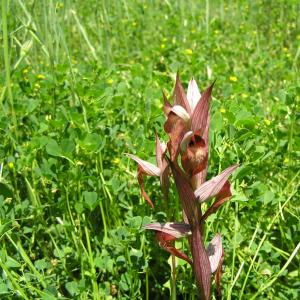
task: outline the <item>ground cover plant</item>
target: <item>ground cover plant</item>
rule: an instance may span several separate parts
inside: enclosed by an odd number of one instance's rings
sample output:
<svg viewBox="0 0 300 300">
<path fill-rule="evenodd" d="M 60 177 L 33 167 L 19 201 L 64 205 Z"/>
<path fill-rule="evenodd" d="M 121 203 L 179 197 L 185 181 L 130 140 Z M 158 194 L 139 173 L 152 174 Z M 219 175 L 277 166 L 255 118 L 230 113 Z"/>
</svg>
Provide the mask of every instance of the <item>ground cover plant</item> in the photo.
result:
<svg viewBox="0 0 300 300">
<path fill-rule="evenodd" d="M 222 290 L 224 299 L 297 299 L 299 295 L 299 192 L 299 83 L 300 25 L 298 1 L 88 1 L 15 1 L 1 0 L 0 101 L 1 105 L 0 122 L 1 133 L 0 156 L 0 299 L 169 299 L 172 286 L 172 257 L 153 241 L 153 234 L 142 228 L 148 223 L 181 220 L 179 200 L 171 188 L 169 200 L 153 210 L 145 204 L 136 181 L 135 163 L 123 153 L 131 153 L 155 164 L 153 131 L 163 140 L 168 140 L 162 129 L 166 119 L 162 114 L 162 89 L 170 99 L 178 70 L 185 90 L 192 75 L 200 87 L 206 87 L 216 78 L 211 108 L 210 153 L 207 179 L 238 162 L 242 164 L 232 177 L 232 199 L 206 220 L 205 245 L 219 232 L 226 252 L 223 265 Z M 178 299 L 197 299 L 197 290 L 189 264 L 176 258 L 176 293 Z M 154 203 L 162 200 L 158 181 L 149 176 L 145 182 L 145 189 Z M 185 240 L 177 240 L 174 245 L 186 253 L 188 245 Z M 213 280 L 212 292 L 217 288 Z"/>
</svg>

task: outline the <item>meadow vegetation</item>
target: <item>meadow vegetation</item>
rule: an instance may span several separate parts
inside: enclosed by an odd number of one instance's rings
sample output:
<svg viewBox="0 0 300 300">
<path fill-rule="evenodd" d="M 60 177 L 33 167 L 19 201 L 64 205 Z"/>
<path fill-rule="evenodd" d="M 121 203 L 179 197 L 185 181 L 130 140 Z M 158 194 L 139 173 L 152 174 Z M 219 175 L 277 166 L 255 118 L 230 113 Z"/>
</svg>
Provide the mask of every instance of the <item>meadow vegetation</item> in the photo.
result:
<svg viewBox="0 0 300 300">
<path fill-rule="evenodd" d="M 208 1 L 166 1 L 109 0 L 69 1 L 1 0 L 0 104 L 0 130 L 1 134 L 0 157 L 0 299 L 168 299 L 170 294 L 170 255 L 158 246 L 152 233 L 142 230 L 142 226 L 154 221 L 182 220 L 176 193 L 172 192 L 168 203 L 163 201 L 158 180 L 149 177 L 145 180 L 147 191 L 156 205 L 153 211 L 142 198 L 136 179 L 136 164 L 123 154 L 132 153 L 146 160 L 155 161 L 155 129 L 162 140 L 167 140 L 162 130 L 165 118 L 162 112 L 162 90 L 172 96 L 176 72 L 180 73 L 185 88 L 193 75 L 202 91 L 216 79 L 211 108 L 210 153 L 208 179 L 234 163 L 242 164 L 231 179 L 233 198 L 207 221 L 207 233 L 218 232 L 222 234 L 225 257 L 222 282 L 224 299 L 299 299 L 300 292 L 299 273 L 299 186 L 300 149 L 299 120 L 300 87 L 299 82 L 300 30 L 300 6 L 297 0 L 281 1 Z M 177 260 L 177 299 L 197 299 L 197 291 L 190 266 L 186 262 Z M 181 240 L 177 246 L 187 250 L 187 243 Z M 204 236 L 208 243 L 213 236 Z"/>
</svg>

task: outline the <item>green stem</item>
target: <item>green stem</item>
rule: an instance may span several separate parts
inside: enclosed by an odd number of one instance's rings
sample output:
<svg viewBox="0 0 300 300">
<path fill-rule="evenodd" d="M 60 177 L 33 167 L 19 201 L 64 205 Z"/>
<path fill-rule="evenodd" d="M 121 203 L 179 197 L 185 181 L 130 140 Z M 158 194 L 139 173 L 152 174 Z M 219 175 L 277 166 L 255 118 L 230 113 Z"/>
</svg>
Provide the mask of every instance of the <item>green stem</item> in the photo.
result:
<svg viewBox="0 0 300 300">
<path fill-rule="evenodd" d="M 17 132 L 17 122 L 14 109 L 13 100 L 13 96 L 11 87 L 10 64 L 9 54 L 8 33 L 7 23 L 8 5 L 7 0 L 2 0 L 2 24 L 3 38 L 4 58 L 5 70 L 6 82 L 6 86 L 11 112 L 14 127 L 15 135 Z"/>
<path fill-rule="evenodd" d="M 172 270 L 170 271 L 172 272 L 171 277 L 171 298 L 172 300 L 176 300 L 177 299 L 176 296 L 176 257 L 173 255 L 171 255 L 172 264 L 171 265 Z"/>
</svg>

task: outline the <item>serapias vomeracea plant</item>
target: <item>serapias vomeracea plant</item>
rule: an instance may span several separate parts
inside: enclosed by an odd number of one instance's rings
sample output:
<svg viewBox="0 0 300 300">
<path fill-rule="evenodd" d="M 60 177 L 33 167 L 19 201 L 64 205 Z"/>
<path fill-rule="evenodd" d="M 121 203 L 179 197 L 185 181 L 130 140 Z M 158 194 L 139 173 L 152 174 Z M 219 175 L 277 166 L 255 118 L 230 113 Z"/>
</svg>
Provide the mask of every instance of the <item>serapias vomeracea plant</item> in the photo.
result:
<svg viewBox="0 0 300 300">
<path fill-rule="evenodd" d="M 224 253 L 219 232 L 205 248 L 203 237 L 206 219 L 212 214 L 216 212 L 221 205 L 231 197 L 230 185 L 228 178 L 239 165 L 232 165 L 216 176 L 206 182 L 206 178 L 208 166 L 209 146 L 210 105 L 211 95 L 214 83 L 207 88 L 201 95 L 194 79 L 189 82 L 187 93 L 185 93 L 178 75 L 177 74 L 173 97 L 174 103 L 172 105 L 164 94 L 164 112 L 167 119 L 163 128 L 169 137 L 167 144 L 162 143 L 156 133 L 156 154 L 157 166 L 130 154 L 127 155 L 138 163 L 138 179 L 142 196 L 153 209 L 154 205 L 144 188 L 143 175 L 160 177 L 160 182 L 164 196 L 168 195 L 169 183 L 169 176 L 173 176 L 182 206 L 183 222 L 155 223 L 149 224 L 144 227 L 155 231 L 160 246 L 170 253 L 188 262 L 193 268 L 200 299 L 211 299 L 211 282 L 212 274 L 215 273 L 217 289 L 217 298 L 221 297 L 221 276 Z M 191 256 L 175 248 L 175 240 L 184 237 L 188 238 Z M 203 211 L 201 203 L 214 199 L 207 210 Z"/>
</svg>

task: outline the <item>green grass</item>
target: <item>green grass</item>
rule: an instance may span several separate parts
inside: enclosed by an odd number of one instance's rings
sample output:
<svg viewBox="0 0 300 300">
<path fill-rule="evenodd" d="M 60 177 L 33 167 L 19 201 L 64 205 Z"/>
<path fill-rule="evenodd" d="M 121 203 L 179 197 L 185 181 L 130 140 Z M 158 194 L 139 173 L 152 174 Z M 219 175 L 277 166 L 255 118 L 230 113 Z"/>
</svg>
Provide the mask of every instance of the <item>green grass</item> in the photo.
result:
<svg viewBox="0 0 300 300">
<path fill-rule="evenodd" d="M 222 232 L 225 251 L 224 272 L 222 280 L 224 299 L 297 299 L 300 293 L 299 276 L 299 172 L 300 163 L 299 104 L 300 9 L 298 1 L 101 1 L 17 1 L 2 0 L 1 4 L 0 111 L 1 144 L 0 149 L 0 299 L 168 299 L 170 294 L 171 258 L 156 243 L 152 234 L 141 230 L 141 225 L 153 220 L 165 221 L 168 215 L 180 221 L 177 198 L 173 192 L 169 203 L 162 202 L 157 180 L 147 177 L 146 186 L 157 208 L 152 211 L 141 198 L 135 174 L 135 165 L 123 153 L 134 153 L 145 159 L 154 159 L 154 129 L 164 139 L 161 89 L 171 95 L 175 76 L 178 70 L 185 85 L 193 75 L 202 90 L 216 78 L 212 108 L 212 123 L 210 135 L 210 177 L 237 161 L 243 165 L 232 179 L 234 197 L 219 212 L 208 220 L 207 241 L 213 232 Z M 196 289 L 189 266 L 178 260 L 177 273 L 177 299 L 196 299 Z"/>
</svg>

